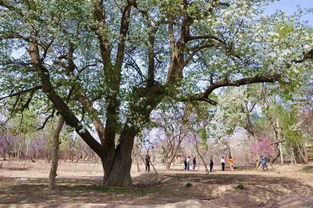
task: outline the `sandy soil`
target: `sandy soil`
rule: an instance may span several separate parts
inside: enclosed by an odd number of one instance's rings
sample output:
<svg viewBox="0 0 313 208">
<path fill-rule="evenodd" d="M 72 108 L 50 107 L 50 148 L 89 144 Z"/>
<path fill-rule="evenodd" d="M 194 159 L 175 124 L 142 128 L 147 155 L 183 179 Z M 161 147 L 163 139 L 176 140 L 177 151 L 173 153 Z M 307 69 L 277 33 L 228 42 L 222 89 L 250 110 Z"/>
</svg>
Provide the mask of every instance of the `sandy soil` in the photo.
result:
<svg viewBox="0 0 313 208">
<path fill-rule="evenodd" d="M 78 207 L 135 208 L 141 208 L 145 207 L 154 208 L 164 207 L 168 208 L 229 207 L 307 207 L 313 208 L 313 173 L 304 173 L 302 165 L 292 166 L 278 166 L 268 171 L 240 170 L 222 172 L 218 171 L 208 175 L 201 171 L 183 171 L 178 169 L 171 171 L 166 171 L 158 168 L 158 176 L 154 173 L 137 173 L 134 167 L 132 173 L 134 185 L 134 190 L 106 188 L 101 187 L 102 169 L 101 165 L 97 164 L 61 162 L 59 168 L 57 180 L 58 188 L 51 193 L 47 188 L 49 170 L 50 165 L 42 160 L 35 163 L 13 161 L 3 162 L 0 171 L 0 207 L 43 207 L 66 207 L 74 208 Z"/>
</svg>

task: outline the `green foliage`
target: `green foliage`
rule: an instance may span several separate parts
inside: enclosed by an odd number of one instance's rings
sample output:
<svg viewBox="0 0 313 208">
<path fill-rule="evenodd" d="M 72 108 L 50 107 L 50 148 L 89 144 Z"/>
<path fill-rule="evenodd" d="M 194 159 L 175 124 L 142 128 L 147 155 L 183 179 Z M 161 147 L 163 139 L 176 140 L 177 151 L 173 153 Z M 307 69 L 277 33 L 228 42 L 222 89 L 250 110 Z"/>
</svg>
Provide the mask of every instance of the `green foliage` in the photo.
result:
<svg viewBox="0 0 313 208">
<path fill-rule="evenodd" d="M 109 122 L 113 138 L 118 138 L 123 129 L 138 132 L 148 125 L 150 113 L 158 108 L 164 110 L 170 108 L 168 104 L 181 105 L 180 101 L 188 101 L 198 109 L 197 116 L 190 116 L 190 127 L 200 134 L 203 141 L 209 138 L 224 139 L 233 134 L 237 126 L 243 126 L 247 115 L 241 109 L 251 94 L 258 94 L 258 87 L 247 89 L 241 92 L 243 88 L 231 90 L 222 88 L 233 82 L 232 86 L 237 86 L 236 80 L 247 78 L 269 77 L 275 74 L 281 77 L 280 82 L 268 86 L 274 94 L 285 94 L 287 98 L 293 98 L 294 92 L 311 76 L 312 68 L 309 62 L 297 63 L 313 46 L 312 33 L 300 24 L 298 16 L 288 16 L 281 11 L 271 16 L 262 16 L 263 9 L 271 0 L 254 1 L 238 0 L 225 2 L 200 0 L 194 1 L 172 0 L 142 0 L 131 6 L 129 18 L 126 22 L 130 22 L 129 27 L 120 28 L 125 5 L 132 1 L 102 1 L 106 20 L 97 20 L 101 14 L 94 7 L 94 1 L 76 0 L 71 1 L 55 0 L 22 1 L 6 0 L 0 2 L 0 47 L 0 97 L 17 92 L 22 94 L 2 103 L 11 112 L 18 112 L 28 108 L 36 114 L 46 117 L 54 110 L 46 96 L 47 90 L 33 90 L 21 92 L 42 84 L 40 74 L 36 71 L 28 50 L 31 42 L 39 48 L 40 63 L 46 70 L 53 87 L 57 94 L 66 104 L 70 112 L 77 117 L 83 129 L 93 130 L 93 122 L 96 118 L 104 124 Z M 202 94 L 208 87 L 218 85 L 205 98 L 219 102 L 218 108 L 193 103 L 192 99 Z M 291 142 L 300 136 L 299 132 L 287 130 L 295 125 L 294 117 L 289 117 L 290 122 L 284 123 L 284 118 L 280 118 L 286 135 Z M 148 75 L 149 67 L 154 69 L 153 87 L 148 85 Z M 29 115 L 29 122 L 26 126 L 37 125 Z M 83 94 L 86 97 L 89 105 L 80 100 Z M 170 83 L 172 71 L 175 75 L 174 83 Z M 120 33 L 127 29 L 125 38 Z M 149 57 L 151 50 L 153 63 Z M 58 106 L 58 102 L 54 101 L 54 107 Z M 188 31 L 183 32 L 188 25 Z M 174 36 L 169 41 L 169 35 Z M 105 47 L 109 48 L 104 52 Z"/>
<path fill-rule="evenodd" d="M 289 143 L 294 145 L 296 144 L 303 143 L 300 141 L 304 138 L 303 137 L 299 124 L 300 125 L 297 115 L 298 113 L 296 108 L 293 108 L 288 110 L 281 105 L 274 103 L 272 108 L 269 111 L 270 115 L 278 120 L 281 131 L 283 138 L 287 139 Z"/>
</svg>

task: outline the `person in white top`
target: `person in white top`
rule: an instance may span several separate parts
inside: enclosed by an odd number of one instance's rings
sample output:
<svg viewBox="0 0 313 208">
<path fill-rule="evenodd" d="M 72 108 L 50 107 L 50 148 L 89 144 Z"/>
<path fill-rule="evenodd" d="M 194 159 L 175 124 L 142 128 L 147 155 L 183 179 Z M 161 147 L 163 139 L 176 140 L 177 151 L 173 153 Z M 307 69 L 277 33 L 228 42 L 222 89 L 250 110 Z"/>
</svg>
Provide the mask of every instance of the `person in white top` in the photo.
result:
<svg viewBox="0 0 313 208">
<path fill-rule="evenodd" d="M 190 156 L 188 156 L 187 159 L 187 170 L 190 170 Z"/>
<path fill-rule="evenodd" d="M 222 157 L 221 159 L 222 171 L 225 171 L 225 160 L 223 156 Z"/>
</svg>

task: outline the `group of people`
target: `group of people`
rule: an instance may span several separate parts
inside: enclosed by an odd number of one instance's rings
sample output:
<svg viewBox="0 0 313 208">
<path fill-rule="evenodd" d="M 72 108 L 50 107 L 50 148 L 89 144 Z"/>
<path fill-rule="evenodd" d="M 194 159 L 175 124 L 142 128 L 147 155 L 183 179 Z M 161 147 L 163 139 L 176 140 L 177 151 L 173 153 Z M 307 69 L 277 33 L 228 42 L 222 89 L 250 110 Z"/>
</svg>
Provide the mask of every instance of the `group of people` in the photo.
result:
<svg viewBox="0 0 313 208">
<path fill-rule="evenodd" d="M 231 155 L 230 157 L 229 155 L 229 158 L 227 162 L 228 162 L 229 166 L 231 171 L 234 171 L 234 160 Z M 226 162 L 224 157 L 222 155 L 221 161 L 222 171 L 225 171 L 225 166 Z"/>
<path fill-rule="evenodd" d="M 189 156 L 185 159 L 184 164 L 184 170 L 190 170 L 190 156 Z M 195 170 L 197 165 L 196 157 L 194 157 L 192 161 L 192 169 Z"/>
<path fill-rule="evenodd" d="M 190 170 L 190 157 L 189 155 L 186 159 L 185 157 L 184 166 L 184 170 Z M 232 172 L 233 170 L 234 172 L 234 159 L 230 156 L 227 162 L 228 162 L 229 166 Z M 224 157 L 222 155 L 221 162 L 221 167 L 222 171 L 225 171 L 225 167 L 226 161 Z M 192 169 L 195 170 L 197 166 L 197 164 L 196 157 L 194 157 L 192 161 Z M 210 168 L 210 172 L 213 172 L 214 162 L 212 157 L 210 160 L 210 165 L 209 163 Z"/>
<path fill-rule="evenodd" d="M 186 157 L 184 161 L 184 170 L 190 170 L 191 157 L 189 156 Z M 148 153 L 145 158 L 145 168 L 147 172 L 150 172 L 150 156 Z M 263 170 L 268 169 L 267 164 L 267 159 L 265 155 L 264 154 L 261 158 L 260 162 L 262 165 Z M 234 159 L 230 156 L 228 160 L 227 161 L 229 165 L 231 171 L 234 171 Z M 225 159 L 223 155 L 221 158 L 221 170 L 224 171 L 225 171 L 226 160 Z M 193 157 L 192 162 L 192 170 L 195 170 L 197 166 L 197 162 L 196 157 Z M 213 172 L 214 162 L 212 157 L 210 160 L 209 167 L 210 165 L 210 172 Z"/>
<path fill-rule="evenodd" d="M 149 172 L 150 172 L 150 156 L 151 155 L 147 154 L 145 159 L 145 163 L 146 171 Z M 268 169 L 266 164 L 267 162 L 266 156 L 262 154 L 260 162 L 262 165 L 263 170 Z M 234 163 L 235 161 L 230 155 L 229 158 L 227 161 L 231 171 L 234 171 Z M 184 165 L 185 165 L 184 169 L 186 170 L 190 170 L 190 157 L 189 155 L 186 159 L 185 157 Z M 197 161 L 196 157 L 193 157 L 192 162 L 192 170 L 196 170 L 197 165 Z M 225 171 L 226 159 L 222 156 L 221 160 L 222 170 L 223 171 Z M 210 172 L 213 172 L 214 162 L 212 157 L 210 160 Z"/>
</svg>

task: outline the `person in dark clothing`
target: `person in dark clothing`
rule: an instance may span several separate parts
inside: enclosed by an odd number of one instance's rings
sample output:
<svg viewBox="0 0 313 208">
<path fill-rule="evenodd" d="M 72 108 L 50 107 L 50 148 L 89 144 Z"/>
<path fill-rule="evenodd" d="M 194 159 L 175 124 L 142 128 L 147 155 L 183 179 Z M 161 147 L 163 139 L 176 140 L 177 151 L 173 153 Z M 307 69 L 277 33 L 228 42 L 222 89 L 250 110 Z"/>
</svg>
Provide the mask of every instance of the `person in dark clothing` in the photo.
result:
<svg viewBox="0 0 313 208">
<path fill-rule="evenodd" d="M 222 157 L 221 159 L 222 171 L 225 171 L 225 160 L 223 156 Z"/>
<path fill-rule="evenodd" d="M 187 170 L 187 159 L 185 157 L 184 164 L 184 170 Z"/>
<path fill-rule="evenodd" d="M 195 156 L 193 159 L 193 170 L 195 170 L 197 165 L 196 158 Z"/>
<path fill-rule="evenodd" d="M 213 170 L 214 163 L 212 157 L 210 160 L 210 172 L 214 171 Z"/>
<path fill-rule="evenodd" d="M 148 153 L 145 158 L 145 170 L 148 172 L 150 172 L 150 157 Z"/>
</svg>

